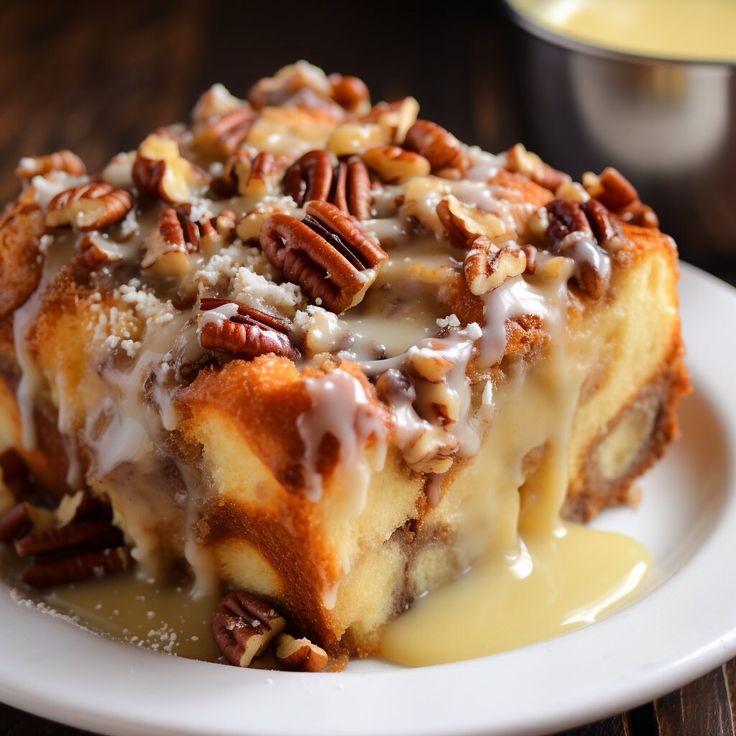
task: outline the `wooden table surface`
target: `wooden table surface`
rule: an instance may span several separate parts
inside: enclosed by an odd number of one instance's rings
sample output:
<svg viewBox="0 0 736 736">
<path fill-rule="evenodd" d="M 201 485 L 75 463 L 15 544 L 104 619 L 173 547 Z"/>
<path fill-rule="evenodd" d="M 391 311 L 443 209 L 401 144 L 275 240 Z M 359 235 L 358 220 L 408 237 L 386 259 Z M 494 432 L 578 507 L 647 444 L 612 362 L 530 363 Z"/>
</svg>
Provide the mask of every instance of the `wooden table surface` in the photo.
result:
<svg viewBox="0 0 736 736">
<path fill-rule="evenodd" d="M 116 151 L 132 148 L 155 126 L 185 117 L 202 89 L 218 80 L 242 95 L 253 81 L 290 61 L 303 57 L 331 71 L 342 71 L 363 77 L 379 100 L 411 93 L 422 102 L 424 116 L 448 126 L 462 138 L 496 151 L 516 142 L 521 120 L 513 101 L 517 86 L 514 30 L 496 8 L 477 18 L 456 12 L 435 18 L 427 4 L 398 3 L 382 14 L 378 5 L 318 9 L 309 3 L 286 5 L 182 1 L 107 3 L 78 1 L 73 4 L 4 2 L 0 25 L 0 101 L 0 202 L 12 198 L 18 188 L 12 173 L 19 156 L 69 148 L 82 155 L 91 170 L 100 167 Z M 568 732 L 568 736 L 733 736 L 736 704 L 736 659 L 679 690 L 629 712 Z M 0 704 L 0 736 L 79 736 L 84 732 L 45 721 Z M 706 264 L 720 276 L 729 276 L 725 268 Z"/>
</svg>

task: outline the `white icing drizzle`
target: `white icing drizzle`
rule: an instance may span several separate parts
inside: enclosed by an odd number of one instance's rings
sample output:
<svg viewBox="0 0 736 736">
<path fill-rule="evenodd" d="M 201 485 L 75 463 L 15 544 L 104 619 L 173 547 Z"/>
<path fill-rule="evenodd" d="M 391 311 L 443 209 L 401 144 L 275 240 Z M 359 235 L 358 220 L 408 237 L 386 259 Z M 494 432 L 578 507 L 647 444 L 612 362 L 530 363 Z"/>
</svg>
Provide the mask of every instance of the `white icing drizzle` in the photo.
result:
<svg viewBox="0 0 736 736">
<path fill-rule="evenodd" d="M 317 378 L 305 377 L 305 386 L 312 403 L 311 408 L 298 417 L 297 427 L 305 448 L 303 463 L 306 474 L 306 496 L 313 502 L 319 501 L 323 493 L 323 479 L 317 468 L 322 441 L 328 435 L 334 437 L 339 446 L 338 467 L 334 472 L 334 477 L 339 477 L 342 488 L 350 493 L 350 507 L 355 515 L 364 509 L 371 471 L 381 471 L 385 460 L 387 432 L 382 416 L 367 395 L 364 387 L 358 379 L 343 370 L 338 369 Z M 366 454 L 366 444 L 370 438 L 374 441 L 374 450 L 370 457 Z"/>
<path fill-rule="evenodd" d="M 63 266 L 69 261 L 73 240 L 70 235 L 44 241 L 45 257 L 41 279 L 36 289 L 26 302 L 13 313 L 13 332 L 15 351 L 21 374 L 16 396 L 18 402 L 21 422 L 21 440 L 24 447 L 29 450 L 35 449 L 37 440 L 34 419 L 34 406 L 37 395 L 42 383 L 42 376 L 28 348 L 27 340 L 37 317 L 46 289 L 52 283 Z"/>
<path fill-rule="evenodd" d="M 575 263 L 575 276 L 581 282 L 581 273 L 583 265 L 591 266 L 606 284 L 609 280 L 611 271 L 611 256 L 589 236 L 582 232 L 572 232 L 563 239 L 557 248 L 557 252 L 564 256 L 572 258 Z"/>
<path fill-rule="evenodd" d="M 484 366 L 494 365 L 502 359 L 506 348 L 506 335 L 505 324 L 506 320 L 525 315 L 534 315 L 547 320 L 550 315 L 547 293 L 526 281 L 521 275 L 507 280 L 500 286 L 483 296 L 485 322 L 479 348 L 479 363 Z"/>
</svg>

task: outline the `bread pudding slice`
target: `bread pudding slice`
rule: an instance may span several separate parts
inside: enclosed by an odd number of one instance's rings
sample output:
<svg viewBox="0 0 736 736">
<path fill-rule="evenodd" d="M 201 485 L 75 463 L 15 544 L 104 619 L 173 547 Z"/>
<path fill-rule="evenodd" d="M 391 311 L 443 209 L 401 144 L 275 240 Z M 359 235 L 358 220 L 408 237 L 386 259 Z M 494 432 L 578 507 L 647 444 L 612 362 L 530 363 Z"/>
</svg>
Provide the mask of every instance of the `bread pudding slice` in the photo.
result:
<svg viewBox="0 0 736 736">
<path fill-rule="evenodd" d="M 315 641 L 334 657 L 375 654 L 382 628 L 417 597 L 451 580 L 485 554 L 507 552 L 527 530 L 552 530 L 559 517 L 586 521 L 606 506 L 632 502 L 632 482 L 661 455 L 676 433 L 676 406 L 688 386 L 677 309 L 677 253 L 629 182 L 612 168 L 576 183 L 518 145 L 498 157 L 466 145 L 436 124 L 419 118 L 414 98 L 371 106 L 364 83 L 299 62 L 256 84 L 242 101 L 217 84 L 201 97 L 188 124 L 161 128 L 92 178 L 69 151 L 20 162 L 23 191 L 0 220 L 0 440 L 22 458 L 44 495 L 63 500 L 80 491 L 109 505 L 134 561 L 146 574 L 162 577 L 184 569 L 198 591 L 241 590 L 283 613 L 290 631 Z M 4 506 L 23 500 L 6 482 Z"/>
</svg>

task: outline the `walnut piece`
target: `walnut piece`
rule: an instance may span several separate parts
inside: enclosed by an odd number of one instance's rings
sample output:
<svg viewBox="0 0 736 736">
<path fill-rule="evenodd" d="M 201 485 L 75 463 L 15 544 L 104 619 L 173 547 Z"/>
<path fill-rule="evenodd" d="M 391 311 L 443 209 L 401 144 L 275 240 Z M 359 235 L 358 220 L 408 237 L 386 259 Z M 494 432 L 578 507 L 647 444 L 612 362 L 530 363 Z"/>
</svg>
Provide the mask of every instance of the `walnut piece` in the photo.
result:
<svg viewBox="0 0 736 736">
<path fill-rule="evenodd" d="M 500 247 L 496 245 L 487 238 L 479 237 L 473 243 L 464 260 L 464 272 L 468 288 L 472 294 L 479 296 L 497 288 L 509 278 L 520 275 L 527 269 L 527 257 L 526 252 L 515 244 L 511 244 Z"/>
</svg>

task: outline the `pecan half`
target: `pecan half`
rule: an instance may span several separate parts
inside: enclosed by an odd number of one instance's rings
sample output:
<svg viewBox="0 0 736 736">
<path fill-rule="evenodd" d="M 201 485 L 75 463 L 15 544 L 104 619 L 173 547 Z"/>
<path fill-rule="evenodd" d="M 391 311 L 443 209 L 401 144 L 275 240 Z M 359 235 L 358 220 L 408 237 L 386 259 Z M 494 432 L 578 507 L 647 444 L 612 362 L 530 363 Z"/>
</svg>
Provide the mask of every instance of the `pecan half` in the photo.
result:
<svg viewBox="0 0 736 736">
<path fill-rule="evenodd" d="M 43 176 L 54 171 L 61 171 L 73 176 L 83 176 L 86 172 L 86 166 L 78 156 L 69 150 L 61 150 L 50 154 L 37 157 L 24 157 L 20 162 L 15 172 L 21 180 L 28 181 L 35 176 Z"/>
<path fill-rule="evenodd" d="M 130 557 L 126 549 L 122 547 L 116 547 L 99 551 L 85 552 L 64 557 L 59 559 L 39 560 L 29 565 L 22 571 L 21 578 L 25 584 L 35 588 L 45 588 L 77 582 L 92 578 L 97 578 L 127 570 L 130 564 Z"/>
<path fill-rule="evenodd" d="M 124 218 L 133 205 L 132 197 L 127 191 L 115 188 L 104 182 L 95 182 L 60 192 L 50 202 L 45 220 L 47 227 L 55 227 L 69 225 L 81 231 L 101 229 Z"/>
<path fill-rule="evenodd" d="M 243 591 L 235 591 L 226 595 L 212 615 L 211 623 L 214 639 L 223 655 L 231 664 L 242 667 L 248 667 L 254 659 L 264 651 L 274 637 L 282 631 L 285 625 L 285 620 L 269 604 Z"/>
<path fill-rule="evenodd" d="M 214 298 L 205 298 L 201 300 L 200 309 L 204 315 L 201 319 L 201 328 L 199 337 L 201 346 L 206 349 L 223 351 L 240 357 L 251 358 L 270 353 L 296 360 L 300 357 L 300 352 L 289 340 L 289 328 L 286 322 L 275 316 L 233 301 Z"/>
<path fill-rule="evenodd" d="M 520 275 L 527 270 L 527 253 L 515 244 L 499 247 L 486 238 L 480 236 L 473 243 L 464 260 L 464 272 L 468 288 L 473 295 L 481 295 L 499 287 L 506 279 Z"/>
<path fill-rule="evenodd" d="M 331 311 L 338 313 L 358 303 L 376 276 L 376 269 L 389 257 L 379 244 L 363 232 L 356 220 L 329 203 L 312 201 L 307 203 L 305 219 L 301 221 L 288 215 L 278 213 L 273 215 L 264 223 L 260 236 L 261 247 L 272 264 L 282 271 L 287 279 L 300 285 L 305 294 Z"/>
<path fill-rule="evenodd" d="M 371 184 L 368 172 L 364 164 L 358 157 L 352 156 L 346 161 L 340 161 L 335 168 L 330 156 L 325 150 L 315 150 L 305 154 L 287 169 L 283 183 L 285 193 L 293 198 L 299 207 L 308 201 L 329 201 L 343 211 L 359 219 L 366 219 L 370 216 L 371 194 Z"/>
<path fill-rule="evenodd" d="M 430 163 L 432 172 L 441 175 L 451 175 L 457 178 L 464 173 L 468 167 L 468 160 L 463 145 L 447 130 L 435 123 L 420 119 L 415 122 L 408 131 L 405 138 L 404 147 L 423 155 Z"/>
<path fill-rule="evenodd" d="M 644 227 L 659 227 L 658 217 L 652 208 L 642 203 L 635 187 L 616 169 L 608 166 L 599 176 L 591 172 L 586 172 L 583 177 L 583 184 L 588 194 L 620 217 L 623 221 Z"/>
<path fill-rule="evenodd" d="M 464 204 L 452 195 L 448 195 L 437 204 L 436 213 L 445 230 L 447 236 L 451 243 L 458 247 L 466 248 L 477 238 L 481 236 L 492 239 L 504 235 L 507 231 L 503 221 L 494 214 Z"/>
<path fill-rule="evenodd" d="M 360 118 L 361 122 L 376 123 L 387 133 L 389 142 L 401 146 L 405 141 L 407 133 L 417 120 L 420 105 L 414 97 L 408 97 L 403 99 L 387 103 L 383 102 L 377 104 L 367 113 Z"/>
<path fill-rule="evenodd" d="M 423 156 L 412 151 L 405 150 L 400 147 L 391 145 L 374 147 L 365 151 L 362 156 L 363 160 L 368 167 L 377 173 L 384 182 L 401 182 L 409 178 L 428 175 L 431 169 L 430 162 Z"/>
<path fill-rule="evenodd" d="M 563 184 L 570 181 L 570 176 L 548 165 L 537 155 L 527 150 L 521 143 L 517 143 L 507 151 L 507 159 L 506 168 L 513 172 L 520 173 L 546 189 L 555 192 Z"/>
<path fill-rule="evenodd" d="M 281 633 L 276 641 L 275 655 L 276 660 L 283 669 L 305 672 L 319 672 L 324 670 L 328 663 L 329 659 L 326 651 L 306 638 L 296 638 L 288 634 Z"/>
<path fill-rule="evenodd" d="M 71 494 L 67 494 L 63 496 L 54 512 L 59 527 L 63 527 L 73 522 L 94 520 L 112 522 L 112 511 L 109 505 L 85 491 L 81 491 Z"/>
<path fill-rule="evenodd" d="M 310 200 L 327 201 L 330 193 L 333 175 L 333 163 L 328 153 L 323 150 L 314 150 L 306 153 L 288 168 L 284 176 L 283 184 L 285 193 L 293 198 L 299 207 L 303 206 L 305 202 Z"/>
<path fill-rule="evenodd" d="M 68 524 L 25 535 L 15 541 L 15 552 L 20 557 L 24 557 L 75 552 L 79 550 L 88 551 L 122 545 L 123 541 L 122 531 L 107 521 L 89 521 Z"/>
</svg>

